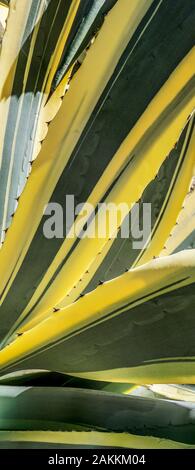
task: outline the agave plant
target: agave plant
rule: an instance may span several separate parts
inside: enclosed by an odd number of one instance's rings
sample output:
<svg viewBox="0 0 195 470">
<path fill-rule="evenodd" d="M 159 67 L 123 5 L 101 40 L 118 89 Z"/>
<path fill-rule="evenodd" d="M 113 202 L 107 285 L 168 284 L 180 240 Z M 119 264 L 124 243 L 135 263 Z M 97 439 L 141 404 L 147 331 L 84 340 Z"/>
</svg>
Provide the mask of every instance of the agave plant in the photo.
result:
<svg viewBox="0 0 195 470">
<path fill-rule="evenodd" d="M 0 131 L 0 342 L 0 446 L 48 446 L 158 448 L 177 448 L 194 447 L 195 321 L 195 114 L 195 58 L 194 37 L 195 7 L 194 0 L 89 0 L 11 0 L 0 4 L 2 46 L 0 57 L 0 113 L 2 125 Z M 68 210 L 64 205 L 65 195 L 72 195 L 78 208 L 65 236 L 45 236 L 46 207 L 63 207 L 66 216 Z M 88 225 L 103 228 L 104 219 L 100 211 L 101 204 L 125 204 L 129 207 L 128 213 L 117 216 L 116 227 L 111 219 L 112 235 L 108 229 L 103 236 L 80 236 Z M 144 208 L 149 204 L 151 208 L 151 228 L 143 244 L 135 244 L 131 230 L 124 239 L 121 235 L 128 217 L 142 230 Z M 83 217 L 87 204 L 94 207 L 94 213 Z M 137 203 L 140 211 L 134 213 Z"/>
</svg>

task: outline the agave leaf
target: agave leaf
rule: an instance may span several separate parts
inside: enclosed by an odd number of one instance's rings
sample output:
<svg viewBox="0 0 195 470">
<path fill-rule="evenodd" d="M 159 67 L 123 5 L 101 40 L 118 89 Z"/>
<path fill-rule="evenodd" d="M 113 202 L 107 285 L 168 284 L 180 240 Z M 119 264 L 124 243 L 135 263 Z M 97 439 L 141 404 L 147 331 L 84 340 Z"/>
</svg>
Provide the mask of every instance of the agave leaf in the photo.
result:
<svg viewBox="0 0 195 470">
<path fill-rule="evenodd" d="M 0 363 L 2 372 L 10 372 L 16 369 L 25 368 L 54 370 L 87 379 L 109 381 L 139 383 L 177 383 L 194 382 L 195 357 L 194 344 L 194 312 L 195 253 L 192 249 L 181 253 L 152 261 L 100 286 L 93 291 L 21 335 L 9 345 L 0 352 Z"/>
<path fill-rule="evenodd" d="M 144 436 L 132 435 L 122 432 L 124 433 L 109 433 L 98 431 L 89 431 L 87 432 L 79 430 L 79 431 L 64 432 L 44 431 L 0 431 L 0 448 L 37 448 L 49 448 L 53 449 L 68 448 L 93 448 L 91 449 L 102 448 L 114 449 L 118 448 L 135 449 L 176 449 L 194 449 L 194 445 L 173 441 L 173 440 L 154 438 L 150 436 Z"/>
<path fill-rule="evenodd" d="M 187 406 L 165 400 L 126 396 L 91 390 L 69 388 L 35 387 L 22 387 L 0 386 L 0 398 L 3 411 L 1 418 L 1 431 L 47 431 L 48 427 L 52 431 L 72 431 L 72 445 L 74 441 L 74 431 L 82 432 L 97 431 L 124 433 L 129 434 L 129 439 L 134 436 L 138 439 L 151 436 L 155 446 L 155 438 L 176 442 L 189 445 L 194 445 L 194 416 L 191 403 Z"/>
</svg>

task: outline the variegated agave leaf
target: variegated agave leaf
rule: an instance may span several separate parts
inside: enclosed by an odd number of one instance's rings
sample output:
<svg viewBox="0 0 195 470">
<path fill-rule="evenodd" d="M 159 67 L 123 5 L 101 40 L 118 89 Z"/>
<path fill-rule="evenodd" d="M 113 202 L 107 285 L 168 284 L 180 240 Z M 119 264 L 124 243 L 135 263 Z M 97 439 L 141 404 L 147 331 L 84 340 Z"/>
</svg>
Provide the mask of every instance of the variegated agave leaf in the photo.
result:
<svg viewBox="0 0 195 470">
<path fill-rule="evenodd" d="M 2 406 L 4 410 L 1 424 L 0 441 L 11 440 L 16 442 L 23 436 L 24 441 L 41 441 L 41 436 L 47 443 L 55 439 L 55 432 L 58 432 L 58 444 L 60 440 L 59 431 L 64 435 L 62 443 L 81 444 L 101 444 L 115 447 L 118 438 L 118 446 L 125 447 L 161 447 L 176 448 L 194 447 L 194 419 L 191 406 L 180 405 L 176 402 L 171 402 L 164 400 L 128 396 L 124 396 L 91 390 L 67 388 L 49 387 L 42 388 L 38 387 L 16 387 L 5 387 L 1 386 L 0 390 Z"/>
</svg>

